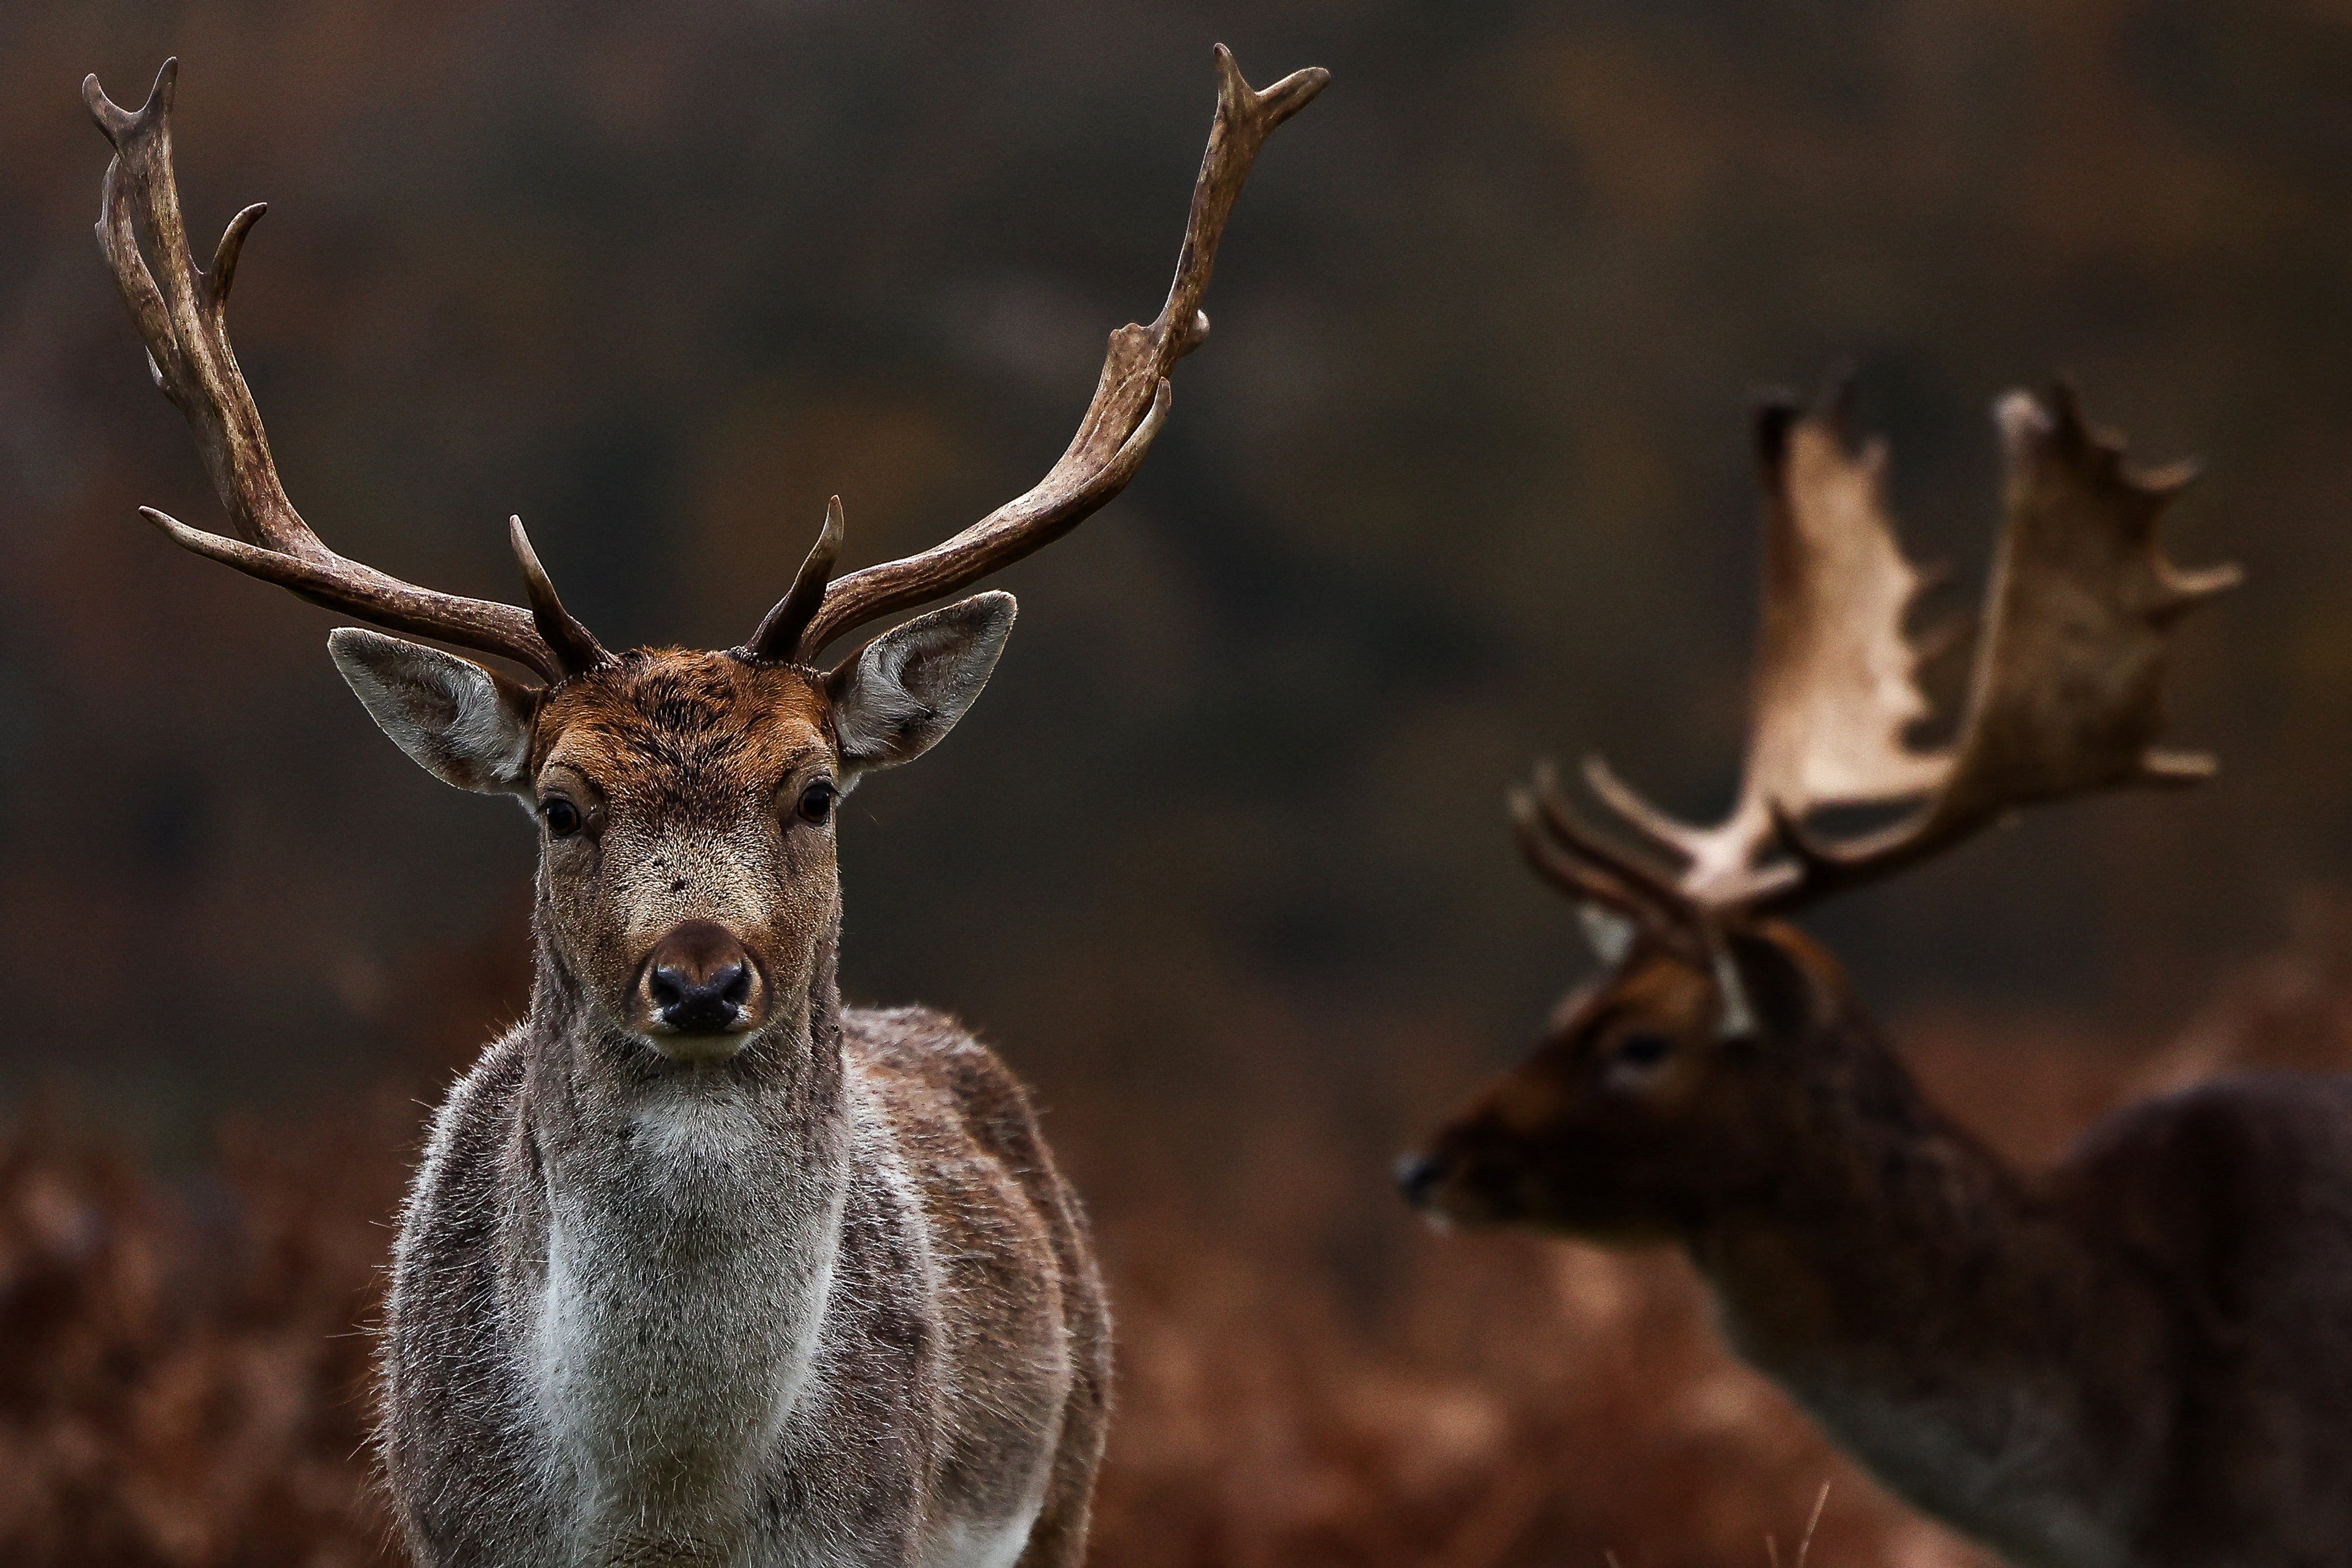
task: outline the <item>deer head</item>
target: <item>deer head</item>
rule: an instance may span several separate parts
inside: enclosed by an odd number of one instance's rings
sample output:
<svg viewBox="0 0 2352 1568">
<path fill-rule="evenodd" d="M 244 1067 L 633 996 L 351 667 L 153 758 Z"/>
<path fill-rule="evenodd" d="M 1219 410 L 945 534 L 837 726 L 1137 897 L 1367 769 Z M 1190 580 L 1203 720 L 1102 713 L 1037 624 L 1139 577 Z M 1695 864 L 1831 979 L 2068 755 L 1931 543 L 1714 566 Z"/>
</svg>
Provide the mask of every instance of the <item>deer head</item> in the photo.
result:
<svg viewBox="0 0 2352 1568">
<path fill-rule="evenodd" d="M 508 525 L 529 608 L 441 593 L 401 581 L 329 549 L 289 502 L 226 330 L 225 310 L 242 246 L 265 207 L 248 206 L 229 223 L 208 274 L 194 266 L 175 186 L 170 121 L 178 62 L 165 62 L 143 107 L 124 111 L 89 77 L 83 97 L 115 152 L 105 177 L 98 237 L 165 396 L 183 411 L 234 531 L 215 535 L 146 507 L 142 514 L 179 545 L 374 626 L 512 660 L 537 677 L 528 684 L 455 654 L 373 631 L 343 628 L 329 639 L 335 664 L 385 733 L 423 768 L 458 788 L 521 799 L 542 826 L 539 890 L 544 960 L 597 1020 L 675 1059 L 721 1060 L 806 1002 L 838 917 L 832 808 L 867 772 L 917 758 L 948 732 L 985 685 L 1015 618 L 1011 595 L 986 591 L 904 622 L 824 667 L 818 656 L 852 630 L 950 595 L 1061 536 L 1117 496 L 1137 471 L 1168 414 L 1171 371 L 1209 332 L 1201 305 L 1227 218 L 1264 140 L 1326 85 L 1323 70 L 1299 71 L 1259 93 L 1218 46 L 1218 104 L 1169 297 L 1155 321 L 1114 331 L 1097 386 L 1069 447 L 1036 486 L 927 551 L 833 578 L 845 531 L 837 497 L 789 590 L 740 647 L 610 653 L 564 608 L 517 517 Z"/>
<path fill-rule="evenodd" d="M 2163 507 L 2194 476 L 2187 465 L 2143 476 L 2126 471 L 2119 444 L 2088 431 L 2069 388 L 2012 392 L 1994 408 L 2007 463 L 2006 513 L 1961 718 L 1948 747 L 1919 750 L 1909 733 L 1929 712 L 1916 679 L 1923 651 L 1904 627 L 1923 580 L 1898 549 L 1883 499 L 1884 444 L 1853 443 L 1843 386 L 1811 412 L 1774 401 L 1755 420 L 1764 497 L 1764 597 L 1742 784 L 1730 815 L 1712 828 L 1678 822 L 1643 800 L 1596 759 L 1585 768 L 1591 790 L 1633 833 L 1633 844 L 1595 831 L 1570 806 L 1547 768 L 1511 800 L 1518 842 L 1532 869 L 1574 900 L 1607 967 L 1597 981 L 1565 999 L 1539 1047 L 1399 1166 L 1406 1196 L 1437 1218 L 1461 1223 L 1516 1222 L 1607 1238 L 1675 1235 L 1784 1179 L 1792 1152 L 1829 1141 L 1833 1107 L 1895 1100 L 1874 1081 L 1898 1068 L 1866 1039 L 1838 965 L 1780 918 L 1829 894 L 1923 861 L 2026 805 L 2125 785 L 2184 785 L 2210 775 L 2211 759 L 2159 748 L 2168 632 L 2185 612 L 2238 581 L 2234 566 L 2184 573 L 2163 559 L 2155 532 Z M 1889 827 L 1842 839 L 1824 834 L 1823 814 L 1860 809 L 1905 813 Z"/>
</svg>

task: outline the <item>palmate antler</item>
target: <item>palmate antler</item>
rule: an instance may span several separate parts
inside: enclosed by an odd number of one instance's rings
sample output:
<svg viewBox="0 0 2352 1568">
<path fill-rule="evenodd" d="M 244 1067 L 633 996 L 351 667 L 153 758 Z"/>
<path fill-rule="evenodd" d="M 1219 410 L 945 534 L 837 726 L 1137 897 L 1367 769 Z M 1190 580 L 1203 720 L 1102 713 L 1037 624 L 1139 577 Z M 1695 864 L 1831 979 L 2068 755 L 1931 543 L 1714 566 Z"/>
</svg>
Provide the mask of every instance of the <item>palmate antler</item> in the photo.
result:
<svg viewBox="0 0 2352 1568">
<path fill-rule="evenodd" d="M 1251 89 L 1229 50 L 1221 44 L 1214 47 L 1219 99 L 1169 296 L 1150 326 L 1130 324 L 1113 332 L 1096 392 L 1067 450 L 1035 486 L 939 545 L 916 555 L 866 568 L 828 584 L 844 537 L 839 498 L 831 501 L 820 537 L 787 595 L 772 609 L 740 651 L 751 658 L 810 664 L 827 644 L 862 623 L 950 594 L 1061 537 L 1120 493 L 1139 468 L 1169 411 L 1171 373 L 1176 361 L 1206 340 L 1210 322 L 1200 308 L 1226 223 L 1259 150 L 1274 130 L 1312 100 L 1328 82 L 1328 72 L 1316 67 L 1291 74 L 1262 92 Z"/>
<path fill-rule="evenodd" d="M 1884 445 L 1851 443 L 1843 392 L 1809 413 L 1775 402 L 1757 416 L 1765 497 L 1765 601 L 1741 791 L 1730 816 L 1712 828 L 1682 823 L 1648 804 L 1595 759 L 1586 770 L 1596 794 L 1677 869 L 1665 872 L 1580 821 L 1545 773 L 1513 802 L 1521 844 L 1538 871 L 1579 896 L 1600 902 L 1677 941 L 1716 950 L 1712 934 L 1726 916 L 1780 914 L 1921 861 L 2025 805 L 2122 785 L 2189 783 L 2210 774 L 2210 758 L 2161 750 L 2163 665 L 2170 628 L 2186 612 L 2240 580 L 2234 565 L 2186 573 L 2164 559 L 2156 535 L 2161 510 L 2194 475 L 2186 465 L 2139 476 L 2125 469 L 2121 446 L 2087 430 L 2072 390 L 2060 384 L 2042 398 L 2011 392 L 1995 405 L 2008 465 L 2006 514 L 1963 717 L 1952 745 L 1936 752 L 1915 750 L 1906 734 L 1929 709 L 1916 683 L 1918 655 L 1902 623 L 1922 580 L 1897 548 L 1883 500 Z M 1920 802 L 1906 821 L 1857 839 L 1832 842 L 1815 835 L 1811 819 L 1827 808 L 1901 806 Z"/>
<path fill-rule="evenodd" d="M 83 83 L 85 103 L 115 151 L 104 180 L 98 240 L 145 345 L 156 383 L 187 418 L 204 464 L 236 532 L 234 538 L 191 528 L 152 507 L 142 512 L 182 546 L 375 625 L 514 659 L 551 682 L 594 666 L 610 658 L 586 628 L 565 612 L 517 518 L 509 520 L 509 538 L 523 570 L 531 609 L 426 591 L 332 552 L 295 510 L 280 484 L 261 421 L 227 338 L 225 310 L 242 245 L 267 206 L 248 205 L 226 227 L 209 274 L 197 270 L 190 252 L 176 187 L 170 122 L 178 61 L 165 61 L 142 108 L 128 112 L 108 99 L 93 73 Z M 162 273 L 161 287 L 140 246 L 142 226 Z"/>
</svg>

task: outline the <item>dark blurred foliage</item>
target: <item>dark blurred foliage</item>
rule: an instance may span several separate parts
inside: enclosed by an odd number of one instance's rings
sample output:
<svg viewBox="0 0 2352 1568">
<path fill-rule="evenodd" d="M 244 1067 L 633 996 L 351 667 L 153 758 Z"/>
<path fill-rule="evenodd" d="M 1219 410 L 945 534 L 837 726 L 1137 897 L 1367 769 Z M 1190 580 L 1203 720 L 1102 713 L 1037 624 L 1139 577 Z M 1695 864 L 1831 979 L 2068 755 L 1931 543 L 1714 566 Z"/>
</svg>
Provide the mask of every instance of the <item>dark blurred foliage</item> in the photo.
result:
<svg viewBox="0 0 2352 1568">
<path fill-rule="evenodd" d="M 1750 388 L 1855 361 L 1915 548 L 1973 578 L 1989 541 L 1997 475 L 1984 407 L 1998 389 L 2064 369 L 2149 461 L 2201 452 L 2211 476 L 2178 511 L 2177 553 L 2246 559 L 2251 586 L 2187 632 L 2174 683 L 2180 736 L 2225 758 L 2213 789 L 2064 809 L 1823 918 L 1874 993 L 2083 1007 L 2155 1029 L 2266 934 L 2286 886 L 2352 862 L 2336 762 L 2352 730 L 2351 299 L 2352 16 L 2315 4 L 1426 5 L 490 6 L 404 4 L 19 6 L 0 26 L 0 909 L 38 995 L 7 1040 L 11 1074 L 62 1072 L 167 1130 L 191 1107 L 306 1100 L 380 1065 L 414 999 L 388 977 L 494 934 L 520 963 L 529 836 L 508 808 L 449 795 L 376 736 L 322 657 L 323 614 L 174 550 L 135 518 L 136 503 L 218 520 L 176 414 L 155 394 L 88 234 L 105 151 L 74 93 L 85 69 L 135 103 L 163 54 L 184 56 L 178 131 L 192 225 L 206 241 L 245 200 L 272 201 L 240 282 L 234 328 L 296 501 L 340 548 L 440 587 L 512 595 L 499 520 L 520 510 L 576 608 L 611 641 L 733 642 L 774 596 L 837 489 L 858 562 L 922 546 L 1029 484 L 1067 439 L 1110 327 L 1157 307 L 1210 109 L 1209 42 L 1223 37 L 1258 79 L 1322 62 L 1336 86 L 1273 143 L 1242 206 L 1168 432 L 1127 498 L 1008 577 L 1024 622 L 990 696 L 948 748 L 860 794 L 846 829 L 852 991 L 957 1007 L 1053 1089 L 1082 1079 L 1223 1110 L 1248 1092 L 1272 1012 L 1283 1055 L 1373 1108 L 1367 1058 L 1394 1019 L 1439 1020 L 1470 1061 L 1501 1058 L 1576 965 L 1564 913 L 1514 862 L 1497 799 L 1534 755 L 1596 749 L 1694 810 L 1730 786 L 1754 559 L 1742 409 Z"/>
<path fill-rule="evenodd" d="M 1119 1412 L 1097 1500 L 1095 1562 L 1118 1568 L 1699 1568 L 1791 1563 L 1819 1507 L 1810 1561 L 1822 1568 L 1991 1568 L 1989 1563 L 1893 1503 L 1833 1452 L 1778 1393 L 1720 1348 L 1694 1279 L 1677 1261 L 1515 1239 L 1402 1237 L 1378 1301 L 1352 1301 L 1331 1253 L 1354 1200 L 1343 1184 L 1298 1179 L 1339 1163 L 1318 1116 L 1275 1110 L 1250 1116 L 1241 1164 L 1265 1199 L 1212 1223 L 1129 1158 L 1097 1207 L 1120 1320 Z M 0 1142 L 0 1561 L 32 1568 L 310 1568 L 397 1561 L 362 1449 L 367 1341 L 351 1328 L 373 1315 L 383 1231 L 411 1108 L 377 1094 L 292 1137 L 234 1122 L 205 1175 L 162 1182 L 43 1123 Z M 2234 1066 L 2352 1068 L 2352 907 L 2305 900 L 2289 945 L 2230 976 L 2168 1051 L 2153 1060 L 2059 1028 L 2013 1024 L 1990 1035 L 1950 1021 L 1915 1026 L 1913 1055 L 1933 1092 L 2017 1159 L 2044 1159 L 2116 1098 Z"/>
<path fill-rule="evenodd" d="M 1006 578 L 1024 615 L 988 696 L 939 754 L 857 794 L 844 830 L 851 993 L 961 1011 L 1037 1084 L 1125 1284 L 1131 1392 L 1104 1511 L 1108 1560 L 1353 1561 L 1372 1499 L 1422 1561 L 1469 1564 L 1616 1542 L 1629 1568 L 1794 1534 L 1820 1471 L 1799 1426 L 1706 1351 L 1680 1274 L 1564 1252 L 1415 1239 L 1380 1176 L 1387 1154 L 1522 1040 L 1583 960 L 1563 908 L 1517 868 L 1498 798 L 1535 755 L 1594 750 L 1693 811 L 1729 795 L 1755 564 L 1743 413 L 1751 389 L 1854 361 L 1914 549 L 1976 580 L 1998 484 L 1985 408 L 1997 390 L 2064 370 L 2149 462 L 2200 452 L 2210 476 L 2175 513 L 2180 559 L 2243 559 L 2251 583 L 2185 632 L 2173 681 L 2179 736 L 2224 758 L 2211 788 L 2057 809 L 1818 921 L 1886 1011 L 1916 1019 L 1996 1135 L 2047 1127 L 2084 1066 L 2074 1041 L 2158 1041 L 2277 927 L 2294 888 L 2352 880 L 2340 759 L 2352 732 L 2352 9 L 2318 0 L 2197 7 L 2165 0 L 1108 4 L 77 3 L 0 7 L 0 937 L 15 978 L 0 1112 L 46 1094 L 55 1134 L 8 1156 L 9 1289 L 97 1337 L 35 1366 L 11 1328 L 0 1380 L 49 1379 L 58 1499 L 102 1495 L 121 1562 L 203 1562 L 231 1535 L 141 1536 L 181 1498 L 310 1520 L 340 1481 L 173 1448 L 217 1402 L 257 1445 L 349 1453 L 357 1321 L 402 1162 L 438 1079 L 522 1005 L 530 833 L 512 808 L 449 793 L 383 742 L 330 669 L 320 612 L 171 549 L 132 508 L 218 521 L 177 416 L 154 392 L 89 234 L 106 153 L 75 92 L 89 69 L 125 103 L 177 52 L 182 181 L 202 245 L 247 200 L 272 202 L 242 266 L 233 327 L 296 504 L 342 550 L 439 588 L 512 597 L 500 520 L 520 510 L 573 606 L 610 642 L 734 643 L 776 594 L 838 490 L 856 564 L 923 546 L 1030 484 L 1067 440 L 1111 327 L 1158 307 L 1211 108 L 1210 42 L 1226 40 L 1256 80 L 1321 63 L 1335 85 L 1271 144 L 1241 206 L 1167 432 L 1126 498 Z M 1315 1437 L 1313 1481 L 1214 1420 L 1258 1397 Z M 1897 1517 L 1841 1480 L 1824 1535 L 1892 1561 Z M 1711 1377 L 1727 1394 L 1721 1449 L 1670 1432 Z M 74 1366 L 163 1391 L 75 1415 Z M 1638 1434 L 1564 1460 L 1576 1422 Z M 224 1163 L 210 1130 L 228 1112 L 252 1129 Z M 1250 1493 L 1253 1466 L 1302 1490 Z"/>
</svg>

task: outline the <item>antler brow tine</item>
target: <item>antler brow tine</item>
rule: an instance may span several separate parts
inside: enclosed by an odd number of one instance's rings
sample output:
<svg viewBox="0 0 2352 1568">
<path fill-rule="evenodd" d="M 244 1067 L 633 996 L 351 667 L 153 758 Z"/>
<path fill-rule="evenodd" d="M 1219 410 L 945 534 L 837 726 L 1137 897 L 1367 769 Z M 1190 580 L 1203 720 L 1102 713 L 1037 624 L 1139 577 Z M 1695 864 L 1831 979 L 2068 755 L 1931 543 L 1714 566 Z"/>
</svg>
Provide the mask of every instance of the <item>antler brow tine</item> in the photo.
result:
<svg viewBox="0 0 2352 1568">
<path fill-rule="evenodd" d="M 773 606 L 739 652 L 746 658 L 765 661 L 791 661 L 800 650 L 803 633 L 823 606 L 831 573 L 839 557 L 845 536 L 845 519 L 839 496 L 830 497 L 819 535 L 785 596 Z"/>
<path fill-rule="evenodd" d="M 800 626 L 793 623 L 807 583 L 807 570 L 741 651 L 751 656 L 811 663 L 826 645 L 857 626 L 957 591 L 1057 538 L 1118 496 L 1137 471 L 1168 413 L 1172 366 L 1207 338 L 1208 319 L 1200 308 L 1227 220 L 1258 152 L 1274 130 L 1313 99 L 1329 81 L 1320 67 L 1297 71 L 1261 91 L 1249 88 L 1229 49 L 1215 47 L 1218 103 L 1169 295 L 1159 316 L 1147 327 L 1130 324 L 1113 332 L 1097 388 L 1067 450 L 1035 486 L 939 545 L 911 557 L 866 568 L 831 584 Z M 787 652 L 784 632 L 798 633 Z"/>
<path fill-rule="evenodd" d="M 115 151 L 103 182 L 98 240 L 144 346 L 156 383 L 187 420 L 202 460 L 232 526 L 234 538 L 195 529 L 151 507 L 142 512 L 181 546 L 371 623 L 513 659 L 552 682 L 610 658 L 583 626 L 564 612 L 517 522 L 512 532 L 534 610 L 424 590 L 334 553 L 310 529 L 283 492 L 261 421 L 226 334 L 225 309 L 244 242 L 267 208 L 258 203 L 237 213 L 222 235 L 209 275 L 195 267 L 188 245 L 173 167 L 170 119 L 179 68 L 176 58 L 165 61 L 142 108 L 127 111 L 109 99 L 92 73 L 83 81 L 83 101 Z M 140 245 L 142 225 L 163 273 L 160 284 Z"/>
</svg>

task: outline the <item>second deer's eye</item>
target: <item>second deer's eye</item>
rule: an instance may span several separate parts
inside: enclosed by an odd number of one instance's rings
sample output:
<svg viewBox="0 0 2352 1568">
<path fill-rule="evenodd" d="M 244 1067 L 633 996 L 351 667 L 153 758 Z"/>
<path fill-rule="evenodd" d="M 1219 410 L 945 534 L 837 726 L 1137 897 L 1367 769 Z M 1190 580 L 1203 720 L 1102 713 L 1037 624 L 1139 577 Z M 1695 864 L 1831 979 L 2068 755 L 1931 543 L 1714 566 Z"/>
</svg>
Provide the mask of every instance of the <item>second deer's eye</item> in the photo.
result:
<svg viewBox="0 0 2352 1568">
<path fill-rule="evenodd" d="M 568 800 L 557 797 L 542 801 L 541 814 L 551 837 L 563 838 L 576 833 L 582 826 L 582 819 L 576 807 Z"/>
<path fill-rule="evenodd" d="M 820 780 L 808 786 L 800 796 L 796 808 L 797 813 L 803 821 L 814 824 L 822 824 L 829 819 L 839 792 L 830 781 Z"/>
<path fill-rule="evenodd" d="M 1620 1041 L 1615 1051 L 1615 1061 L 1637 1068 L 1654 1066 L 1664 1060 L 1671 1049 L 1671 1043 L 1664 1035 L 1643 1031 L 1628 1035 Z"/>
</svg>

